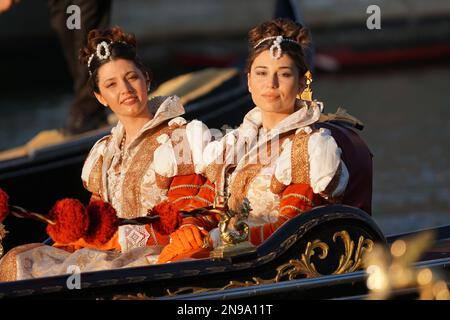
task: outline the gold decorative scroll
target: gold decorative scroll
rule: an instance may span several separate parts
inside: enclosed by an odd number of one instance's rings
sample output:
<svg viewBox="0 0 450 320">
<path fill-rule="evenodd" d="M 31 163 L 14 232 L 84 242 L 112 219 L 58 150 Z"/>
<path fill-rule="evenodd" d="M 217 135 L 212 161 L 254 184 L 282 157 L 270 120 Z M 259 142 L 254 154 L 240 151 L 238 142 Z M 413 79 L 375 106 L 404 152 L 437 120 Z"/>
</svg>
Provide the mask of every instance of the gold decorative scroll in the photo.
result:
<svg viewBox="0 0 450 320">
<path fill-rule="evenodd" d="M 271 279 L 264 279 L 257 277 L 252 277 L 252 281 L 237 281 L 233 280 L 223 287 L 210 288 L 198 287 L 183 287 L 173 291 L 167 289 L 167 295 L 172 297 L 182 294 L 196 294 L 200 293 L 253 286 L 257 285 L 278 283 L 282 281 L 291 280 L 303 277 L 308 278 L 314 278 L 324 275 L 317 271 L 316 267 L 310 259 L 317 254 L 317 249 L 320 249 L 319 259 L 323 260 L 327 258 L 329 250 L 329 245 L 319 239 L 315 240 L 307 243 L 305 250 L 301 255 L 299 259 L 291 259 L 288 263 L 281 265 L 276 269 L 277 273 L 275 277 Z M 351 239 L 347 231 L 343 230 L 333 234 L 333 240 L 335 243 L 339 237 L 344 245 L 344 253 L 340 258 L 339 264 L 337 268 L 332 274 L 341 274 L 355 271 L 362 267 L 362 257 L 367 252 L 371 252 L 374 245 L 373 241 L 360 236 L 355 250 L 355 244 Z M 142 299 L 146 295 L 141 293 L 136 296 L 115 296 L 115 298 L 134 299 Z"/>
<path fill-rule="evenodd" d="M 346 230 L 335 233 L 333 236 L 333 240 L 335 243 L 337 238 L 341 238 L 344 244 L 344 255 L 341 255 L 338 268 L 332 274 L 341 274 L 349 272 L 353 272 L 361 268 L 362 262 L 362 258 L 365 252 L 371 252 L 374 244 L 372 240 L 368 239 L 364 239 L 361 235 L 359 238 L 357 247 L 353 261 L 351 258 L 353 254 L 354 248 L 354 243 Z"/>
<path fill-rule="evenodd" d="M 322 260 L 326 258 L 328 254 L 329 246 L 325 243 L 317 239 L 312 242 L 308 242 L 305 251 L 301 256 L 300 260 L 292 259 L 287 263 L 278 267 L 276 277 L 274 278 L 274 282 L 278 282 L 287 277 L 289 281 L 292 280 L 300 276 L 300 275 L 304 275 L 308 278 L 317 277 L 321 275 L 321 274 L 317 272 L 316 268 L 311 261 L 311 257 L 315 255 L 315 249 L 321 248 L 322 254 L 318 257 Z"/>
<path fill-rule="evenodd" d="M 278 267 L 276 276 L 272 279 L 263 279 L 252 276 L 252 281 L 247 281 L 243 282 L 237 281 L 231 281 L 225 286 L 221 288 L 184 287 L 174 292 L 167 291 L 170 296 L 174 296 L 180 294 L 193 293 L 197 293 L 235 288 L 252 286 L 256 285 L 277 283 L 286 280 L 291 280 L 302 277 L 311 278 L 322 276 L 317 270 L 311 259 L 316 253 L 317 249 L 321 249 L 321 253 L 318 257 L 322 260 L 328 256 L 329 246 L 321 240 L 317 239 L 307 243 L 305 250 L 301 255 L 299 260 L 292 258 L 289 262 Z M 362 264 L 362 257 L 365 252 L 371 252 L 373 245 L 373 241 L 360 236 L 353 260 L 351 259 L 355 246 L 347 231 L 336 232 L 333 236 L 334 243 L 338 238 L 342 239 L 344 246 L 344 253 L 340 259 L 338 268 L 332 274 L 340 274 L 348 272 L 353 272 L 360 268 Z"/>
</svg>

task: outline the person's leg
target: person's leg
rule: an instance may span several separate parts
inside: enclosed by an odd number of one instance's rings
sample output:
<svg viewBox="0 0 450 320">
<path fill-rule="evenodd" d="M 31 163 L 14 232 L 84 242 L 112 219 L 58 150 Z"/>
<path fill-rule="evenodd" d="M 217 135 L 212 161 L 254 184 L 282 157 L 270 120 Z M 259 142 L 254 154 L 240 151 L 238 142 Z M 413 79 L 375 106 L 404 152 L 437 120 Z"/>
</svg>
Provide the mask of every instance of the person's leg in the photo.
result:
<svg viewBox="0 0 450 320">
<path fill-rule="evenodd" d="M 75 97 L 69 111 L 69 118 L 66 125 L 66 131 L 70 134 L 75 134 L 98 128 L 100 126 L 106 123 L 106 115 L 105 108 L 97 102 L 93 96 L 87 83 L 88 79 L 88 72 L 87 67 L 79 62 L 78 57 L 79 49 L 85 45 L 88 32 L 93 29 L 105 29 L 109 27 L 110 14 L 111 8 L 111 0 L 48 0 L 50 12 L 50 19 L 51 25 L 57 34 L 62 47 L 73 80 Z M 77 29 L 71 30 L 67 28 L 66 21 L 69 16 L 66 12 L 68 5 L 78 5 L 81 10 L 81 29 Z"/>
</svg>

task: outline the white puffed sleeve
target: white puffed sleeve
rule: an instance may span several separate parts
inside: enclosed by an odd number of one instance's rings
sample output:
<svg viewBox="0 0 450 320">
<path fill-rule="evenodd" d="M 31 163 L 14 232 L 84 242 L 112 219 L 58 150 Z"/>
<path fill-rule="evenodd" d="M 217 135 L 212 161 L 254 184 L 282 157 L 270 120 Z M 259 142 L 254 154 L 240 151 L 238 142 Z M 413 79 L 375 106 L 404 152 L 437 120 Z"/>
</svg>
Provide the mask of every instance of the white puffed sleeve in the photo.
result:
<svg viewBox="0 0 450 320">
<path fill-rule="evenodd" d="M 156 139 L 161 144 L 156 149 L 154 153 L 153 164 L 153 168 L 156 173 L 164 177 L 173 177 L 177 175 L 177 161 L 175 153 L 172 144 L 171 140 L 167 134 L 163 134 Z"/>
<path fill-rule="evenodd" d="M 290 185 L 292 181 L 292 175 L 291 156 L 292 142 L 288 139 L 283 142 L 282 151 L 279 157 L 277 158 L 275 168 L 275 178 L 285 186 Z"/>
<path fill-rule="evenodd" d="M 208 165 L 213 163 L 217 161 L 222 161 L 223 163 L 223 158 L 224 146 L 222 141 L 216 141 L 218 140 L 211 142 L 205 147 L 203 154 L 203 160 L 205 165 Z"/>
<path fill-rule="evenodd" d="M 187 137 L 191 150 L 192 154 L 192 158 L 196 173 L 201 173 L 205 167 L 205 163 L 203 157 L 204 152 L 205 148 L 211 140 L 211 135 L 209 130 L 207 126 L 202 122 L 197 120 L 193 120 L 186 125 L 186 133 Z"/>
<path fill-rule="evenodd" d="M 347 186 L 349 179 L 349 173 L 347 168 L 344 162 L 342 160 L 341 162 L 341 166 L 342 164 L 340 175 L 338 184 L 336 188 L 332 193 L 332 198 L 338 197 L 343 194 Z"/>
<path fill-rule="evenodd" d="M 187 121 L 182 117 L 177 117 L 172 119 L 168 122 L 168 126 L 170 127 L 175 125 L 176 126 L 180 127 L 187 123 Z"/>
<path fill-rule="evenodd" d="M 232 156 L 236 155 L 235 150 L 238 140 L 236 136 L 237 132 L 238 131 L 234 130 L 217 140 L 208 143 L 208 145 L 204 148 L 203 155 L 204 168 L 211 164 L 222 164 L 226 161 L 226 157 Z"/>
<path fill-rule="evenodd" d="M 84 163 L 82 170 L 81 176 L 82 180 L 86 186 L 89 179 L 90 175 L 93 169 L 93 168 L 99 159 L 100 157 L 104 157 L 106 150 L 107 141 L 112 137 L 108 135 L 97 141 L 92 148 L 87 157 Z"/>
<path fill-rule="evenodd" d="M 342 193 L 345 189 L 348 179 L 348 170 L 346 175 L 337 172 L 339 167 L 341 167 L 341 171 L 346 170 L 345 164 L 341 161 L 341 149 L 337 146 L 336 142 L 328 129 L 321 128 L 318 132 L 314 132 L 310 137 L 308 141 L 308 149 L 310 172 L 310 182 L 314 193 L 320 193 L 324 191 L 336 174 L 340 174 L 339 184 Z"/>
</svg>

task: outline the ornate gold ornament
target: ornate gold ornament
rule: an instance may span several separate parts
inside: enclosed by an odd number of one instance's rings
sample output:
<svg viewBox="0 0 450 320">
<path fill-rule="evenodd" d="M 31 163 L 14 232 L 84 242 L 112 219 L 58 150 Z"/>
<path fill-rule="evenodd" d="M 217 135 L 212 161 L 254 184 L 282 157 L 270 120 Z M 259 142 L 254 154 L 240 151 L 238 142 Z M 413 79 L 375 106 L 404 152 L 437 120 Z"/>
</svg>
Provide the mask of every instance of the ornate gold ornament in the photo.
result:
<svg viewBox="0 0 450 320">
<path fill-rule="evenodd" d="M 276 269 L 277 273 L 275 277 L 271 279 L 264 279 L 257 277 L 252 277 L 252 281 L 237 281 L 233 280 L 223 287 L 217 288 L 191 287 L 183 287 L 173 291 L 167 289 L 167 295 L 172 297 L 184 294 L 195 294 L 214 291 L 219 291 L 234 288 L 239 288 L 265 284 L 270 284 L 277 283 L 288 280 L 293 280 L 301 277 L 312 278 L 322 276 L 317 270 L 313 262 L 311 262 L 311 258 L 316 255 L 318 248 L 322 253 L 318 256 L 322 261 L 328 256 L 329 246 L 324 242 L 319 239 L 307 243 L 305 250 L 301 255 L 299 260 L 293 258 L 287 263 L 280 266 Z M 341 239 L 344 245 L 344 253 L 340 258 L 339 264 L 337 268 L 332 274 L 341 274 L 355 271 L 362 267 L 362 259 L 365 254 L 372 251 L 374 244 L 372 240 L 360 236 L 355 250 L 355 243 L 351 239 L 347 231 L 343 230 L 333 234 L 333 241 L 336 242 L 338 238 Z M 142 300 L 144 296 L 146 299 L 151 299 L 141 293 L 136 296 L 114 296 L 118 299 L 135 299 Z"/>
<path fill-rule="evenodd" d="M 312 73 L 308 70 L 305 74 L 304 76 L 306 80 L 306 87 L 300 96 L 300 99 L 307 101 L 312 101 L 312 95 L 313 93 L 311 88 L 311 84 L 313 80 L 312 77 Z"/>
<path fill-rule="evenodd" d="M 351 260 L 352 255 L 354 250 L 354 243 L 351 239 L 347 231 L 343 231 L 333 234 L 333 239 L 334 243 L 338 237 L 341 238 L 344 244 L 345 250 L 344 249 L 345 254 L 341 255 L 338 268 L 332 274 L 341 274 L 349 272 L 354 272 L 362 267 L 363 257 L 366 252 L 371 252 L 374 245 L 373 241 L 369 239 L 365 239 L 361 236 L 359 237 L 358 242 L 357 248 L 353 260 Z"/>
<path fill-rule="evenodd" d="M 242 282 L 233 280 L 223 287 L 219 288 L 213 288 L 191 287 L 183 287 L 172 292 L 167 288 L 167 295 L 172 297 L 177 296 L 181 294 L 187 294 L 194 293 L 194 294 L 213 291 L 218 291 L 235 288 L 240 288 L 258 285 L 265 284 L 270 284 L 275 282 L 271 279 L 267 280 L 257 277 L 252 277 L 252 281 L 248 281 Z"/>
<path fill-rule="evenodd" d="M 318 257 L 322 260 L 326 258 L 328 254 L 329 246 L 325 243 L 317 239 L 312 242 L 308 242 L 304 253 L 301 254 L 300 260 L 292 259 L 287 263 L 282 265 L 277 268 L 277 274 L 275 278 L 274 277 L 274 282 L 278 282 L 283 280 L 286 276 L 288 280 L 292 280 L 304 274 L 307 278 L 311 278 L 320 276 L 321 274 L 317 272 L 316 268 L 311 261 L 311 257 L 315 255 L 315 249 L 321 248 L 322 254 Z"/>
<path fill-rule="evenodd" d="M 256 250 L 255 246 L 248 241 L 249 233 L 249 227 L 246 222 L 251 210 L 249 199 L 245 198 L 239 208 L 239 213 L 227 208 L 221 212 L 221 220 L 219 223 L 219 228 L 220 234 L 223 244 L 211 251 L 210 256 L 212 258 L 224 258 L 234 256 L 239 254 L 252 252 Z M 236 218 L 233 229 L 230 228 L 230 223 L 232 218 Z"/>
<path fill-rule="evenodd" d="M 323 253 L 318 257 L 322 260 L 326 258 L 330 247 L 325 243 L 319 240 L 314 240 L 312 243 L 308 242 L 304 253 L 301 255 L 300 260 L 292 259 L 287 263 L 277 268 L 277 275 L 275 278 L 277 282 L 286 277 L 290 280 L 303 276 L 307 278 L 312 278 L 322 276 L 316 269 L 315 265 L 311 262 L 311 258 L 315 255 L 315 249 L 320 248 Z M 344 231 L 336 232 L 333 236 L 333 240 L 335 243 L 338 238 L 342 239 L 344 246 L 344 253 L 340 258 L 339 264 L 337 268 L 332 274 L 341 274 L 349 272 L 354 272 L 362 267 L 362 258 L 365 253 L 371 251 L 374 244 L 372 240 L 366 239 L 362 236 L 359 237 L 355 254 L 354 251 L 355 245 L 347 231 L 343 230 Z M 352 256 L 354 257 L 352 261 Z"/>
<path fill-rule="evenodd" d="M 249 227 L 246 221 L 248 217 L 251 210 L 249 199 L 245 198 L 240 207 L 240 212 L 235 212 L 232 210 L 228 210 L 224 212 L 219 223 L 219 227 L 221 238 L 224 243 L 234 245 L 244 241 L 248 240 L 249 232 Z M 229 224 L 232 217 L 237 217 L 237 221 L 234 225 L 234 230 L 229 230 Z"/>
</svg>

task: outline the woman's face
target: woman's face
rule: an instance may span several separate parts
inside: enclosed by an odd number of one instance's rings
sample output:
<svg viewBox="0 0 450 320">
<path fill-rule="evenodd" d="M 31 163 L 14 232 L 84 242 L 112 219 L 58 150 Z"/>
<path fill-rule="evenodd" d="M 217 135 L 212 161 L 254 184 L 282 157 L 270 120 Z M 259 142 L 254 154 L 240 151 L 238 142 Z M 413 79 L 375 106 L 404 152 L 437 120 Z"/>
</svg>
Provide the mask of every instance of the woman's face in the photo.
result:
<svg viewBox="0 0 450 320">
<path fill-rule="evenodd" d="M 252 97 L 253 102 L 264 112 L 288 114 L 293 113 L 297 94 L 303 91 L 304 85 L 301 81 L 298 70 L 294 62 L 289 55 L 283 54 L 280 59 L 273 59 L 270 54 L 269 50 L 265 50 L 258 55 L 254 60 L 251 66 L 250 72 L 248 75 L 248 87 Z"/>
<path fill-rule="evenodd" d="M 132 61 L 124 59 L 112 60 L 99 67 L 98 74 L 98 85 L 100 93 L 94 93 L 100 103 L 111 108 L 111 109 L 119 118 L 124 117 L 142 117 L 149 113 L 147 106 L 148 101 L 147 92 L 149 81 L 141 70 Z"/>
</svg>

